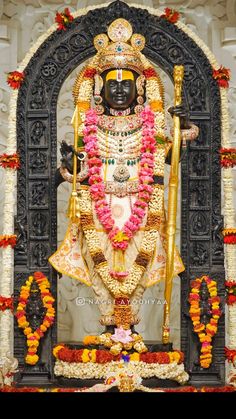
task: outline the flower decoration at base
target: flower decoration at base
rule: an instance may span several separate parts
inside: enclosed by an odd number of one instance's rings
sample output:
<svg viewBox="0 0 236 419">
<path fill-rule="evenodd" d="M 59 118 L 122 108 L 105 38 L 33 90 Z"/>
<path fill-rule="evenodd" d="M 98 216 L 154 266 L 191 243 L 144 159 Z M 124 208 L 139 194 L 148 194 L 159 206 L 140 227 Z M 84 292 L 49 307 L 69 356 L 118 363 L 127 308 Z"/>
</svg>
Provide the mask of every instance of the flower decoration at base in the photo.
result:
<svg viewBox="0 0 236 419">
<path fill-rule="evenodd" d="M 220 87 L 224 88 L 228 88 L 229 87 L 230 75 L 230 69 L 228 69 L 222 66 L 221 65 L 219 69 L 213 69 L 213 77 L 217 82 L 219 86 Z"/>
<path fill-rule="evenodd" d="M 144 344 L 142 336 L 136 333 L 132 333 L 131 329 L 123 329 L 123 327 L 118 327 L 120 328 L 115 328 L 115 332 L 113 335 L 110 333 L 104 333 L 99 336 L 86 336 L 83 341 L 83 345 L 102 345 L 106 348 L 110 348 L 110 353 L 115 356 L 120 354 L 124 350 L 129 350 L 133 349 L 139 353 L 144 353 L 148 351 L 146 345 Z"/>
<path fill-rule="evenodd" d="M 0 247 L 6 248 L 4 247 L 11 246 L 13 248 L 15 247 L 17 240 L 17 236 L 15 235 L 0 235 Z"/>
<path fill-rule="evenodd" d="M 70 363 L 86 363 L 90 362 L 99 364 L 103 364 L 111 362 L 121 361 L 128 362 L 144 362 L 148 364 L 169 364 L 173 363 L 182 364 L 184 360 L 184 354 L 180 351 L 175 350 L 171 352 L 152 352 L 140 353 L 136 351 L 132 353 L 128 354 L 127 351 L 122 351 L 121 353 L 114 355 L 109 350 L 103 349 L 90 349 L 86 348 L 82 349 L 71 349 L 64 344 L 60 344 L 54 347 L 53 352 L 54 357 L 59 360 Z"/>
<path fill-rule="evenodd" d="M 20 164 L 19 155 L 16 153 L 9 155 L 4 153 L 3 155 L 0 155 L 0 167 L 14 169 L 18 169 L 20 168 Z"/>
<path fill-rule="evenodd" d="M 58 12 L 56 13 L 55 22 L 58 23 L 58 30 L 66 30 L 66 29 L 70 23 L 74 20 L 74 18 L 70 12 L 69 8 L 65 8 L 64 11 L 65 12 L 60 13 Z"/>
<path fill-rule="evenodd" d="M 48 280 L 42 272 L 36 272 L 31 276 L 29 276 L 25 284 L 21 287 L 18 306 L 17 307 L 15 316 L 16 316 L 19 328 L 22 328 L 25 335 L 27 339 L 27 348 L 28 346 L 27 354 L 25 360 L 27 364 L 34 365 L 38 362 L 39 358 L 37 354 L 40 339 L 45 335 L 46 331 L 50 328 L 54 321 L 55 315 L 55 310 L 53 304 L 55 300 L 52 295 L 50 291 L 50 284 Z M 26 316 L 26 308 L 29 300 L 32 283 L 35 281 L 37 284 L 40 292 L 43 305 L 45 312 L 43 320 L 41 325 L 37 328 L 34 332 Z"/>
<path fill-rule="evenodd" d="M 9 72 L 7 76 L 7 82 L 10 87 L 15 90 L 20 88 L 25 78 L 25 74 L 24 72 L 14 71 L 13 72 Z"/>
<path fill-rule="evenodd" d="M 171 23 L 177 23 L 178 19 L 179 21 L 180 13 L 174 9 L 166 7 L 164 11 L 164 14 L 161 15 L 161 18 L 163 18 L 167 20 Z"/>
<path fill-rule="evenodd" d="M 116 355 L 111 354 L 109 350 L 83 349 L 71 349 L 65 346 L 59 345 L 53 351 L 56 357 L 54 372 L 56 376 L 62 376 L 70 378 L 85 379 L 89 379 L 93 378 L 100 379 L 104 379 L 107 385 L 114 383 L 116 374 L 122 373 L 123 378 L 132 377 L 136 375 L 142 378 L 149 378 L 157 377 L 163 379 L 173 379 L 183 385 L 189 379 L 188 375 L 184 370 L 183 357 L 183 353 L 178 351 L 168 352 L 148 352 L 142 354 L 135 352 L 129 354 L 125 351 Z"/>
<path fill-rule="evenodd" d="M 193 323 L 194 328 L 194 332 L 198 334 L 199 339 L 201 343 L 201 348 L 200 363 L 201 367 L 205 368 L 209 368 L 212 362 L 212 339 L 217 332 L 218 321 L 222 313 L 219 307 L 220 305 L 220 298 L 217 294 L 217 287 L 216 282 L 207 276 L 203 276 L 191 282 L 191 290 L 189 296 L 190 309 L 189 311 L 191 319 Z M 210 296 L 208 302 L 211 307 L 210 311 L 211 317 L 207 324 L 201 323 L 200 293 L 201 286 L 203 281 L 206 282 L 208 291 Z"/>
<path fill-rule="evenodd" d="M 12 311 L 13 313 L 13 304 L 14 300 L 13 297 L 5 297 L 0 295 L 0 311 L 2 311 L 2 312 L 8 309 Z"/>
</svg>

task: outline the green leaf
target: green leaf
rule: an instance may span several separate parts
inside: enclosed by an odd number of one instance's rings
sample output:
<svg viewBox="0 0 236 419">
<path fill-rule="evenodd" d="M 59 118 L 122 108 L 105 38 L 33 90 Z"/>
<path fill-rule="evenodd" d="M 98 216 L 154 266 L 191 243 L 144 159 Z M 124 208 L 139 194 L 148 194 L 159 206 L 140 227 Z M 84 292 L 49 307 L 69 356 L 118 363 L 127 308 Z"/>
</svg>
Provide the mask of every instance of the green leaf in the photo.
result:
<svg viewBox="0 0 236 419">
<path fill-rule="evenodd" d="M 165 140 L 162 138 L 158 136 L 155 137 L 157 143 L 161 144 L 165 144 Z"/>
<path fill-rule="evenodd" d="M 79 136 L 78 139 L 78 145 L 77 143 L 78 147 L 84 147 L 83 137 L 84 138 L 83 136 Z"/>
</svg>

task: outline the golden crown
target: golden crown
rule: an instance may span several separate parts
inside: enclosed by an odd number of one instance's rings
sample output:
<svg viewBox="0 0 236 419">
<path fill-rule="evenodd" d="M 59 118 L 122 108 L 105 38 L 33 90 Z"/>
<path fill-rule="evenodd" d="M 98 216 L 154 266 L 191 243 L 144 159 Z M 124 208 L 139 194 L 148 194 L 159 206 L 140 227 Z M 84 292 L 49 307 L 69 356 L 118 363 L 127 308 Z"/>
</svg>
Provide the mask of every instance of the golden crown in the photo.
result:
<svg viewBox="0 0 236 419">
<path fill-rule="evenodd" d="M 133 34 L 133 30 L 131 25 L 127 20 L 120 18 L 112 22 L 108 28 L 108 36 L 104 33 L 97 35 L 94 39 L 94 45 L 98 52 L 97 56 L 99 71 L 101 73 L 107 69 L 116 68 L 130 68 L 140 74 L 143 72 L 144 68 L 141 58 L 140 51 L 145 47 L 145 38 L 140 34 Z"/>
</svg>

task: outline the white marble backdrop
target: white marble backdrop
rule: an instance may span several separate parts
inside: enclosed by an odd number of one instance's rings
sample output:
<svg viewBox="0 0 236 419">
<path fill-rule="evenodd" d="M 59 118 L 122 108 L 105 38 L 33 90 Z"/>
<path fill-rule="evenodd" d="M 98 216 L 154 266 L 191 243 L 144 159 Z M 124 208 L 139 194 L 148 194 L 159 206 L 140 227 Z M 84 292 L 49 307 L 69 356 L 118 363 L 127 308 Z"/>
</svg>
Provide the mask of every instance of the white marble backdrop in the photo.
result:
<svg viewBox="0 0 236 419">
<path fill-rule="evenodd" d="M 7 142 L 10 90 L 6 82 L 6 72 L 15 70 L 31 46 L 52 24 L 57 10 L 62 11 L 67 5 L 72 11 L 96 4 L 109 3 L 109 1 L 81 0 L 64 0 L 64 2 L 57 0 L 0 0 L 0 154 L 5 152 Z M 231 137 L 236 147 L 236 74 L 235 70 L 236 52 L 236 0 L 175 0 L 171 1 L 159 0 L 126 0 L 127 4 L 134 3 L 156 8 L 174 7 L 184 14 L 183 21 L 203 39 L 216 56 L 217 60 L 225 66 L 232 69 L 232 77 L 229 92 L 229 102 L 231 121 Z M 59 340 L 80 340 L 84 334 L 95 333 L 101 330 L 98 321 L 98 307 L 88 303 L 81 305 L 76 305 L 76 297 L 87 298 L 91 297 L 91 290 L 71 279 L 58 279 L 58 296 Z M 160 339 L 162 321 L 161 316 L 162 309 L 161 305 L 152 304 L 152 299 L 163 300 L 163 284 L 158 284 L 148 290 L 142 309 L 144 319 L 138 327 L 146 339 Z M 74 74 L 72 74 L 65 82 L 60 93 L 58 104 L 58 141 L 64 140 L 71 141 L 73 135 L 70 125 L 73 106 L 71 92 Z M 59 189 L 58 196 L 59 205 L 58 218 L 58 240 L 62 240 L 66 225 L 65 213 L 69 194 L 68 185 L 62 184 Z M 179 279 L 175 279 L 174 284 L 172 321 L 174 346 L 179 347 Z M 0 168 L 0 235 L 2 231 L 2 220 L 4 185 L 4 170 Z M 166 101 L 167 105 L 171 104 L 171 85 L 163 74 L 167 90 Z M 234 184 L 236 208 L 236 174 Z"/>
</svg>

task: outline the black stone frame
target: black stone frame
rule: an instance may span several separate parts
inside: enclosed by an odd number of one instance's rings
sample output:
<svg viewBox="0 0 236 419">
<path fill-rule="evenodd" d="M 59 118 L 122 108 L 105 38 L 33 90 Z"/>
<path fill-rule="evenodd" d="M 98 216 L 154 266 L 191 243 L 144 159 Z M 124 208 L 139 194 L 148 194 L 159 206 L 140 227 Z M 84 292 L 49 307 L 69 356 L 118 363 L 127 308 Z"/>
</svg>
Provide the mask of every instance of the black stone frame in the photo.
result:
<svg viewBox="0 0 236 419">
<path fill-rule="evenodd" d="M 190 384 L 218 385 L 224 383 L 224 316 L 220 318 L 218 335 L 214 338 L 213 363 L 210 369 L 202 370 L 197 363 L 199 349 L 197 336 L 192 332 L 192 325 L 188 313 L 189 307 L 187 301 L 191 279 L 208 274 L 217 281 L 220 295 L 224 296 L 224 259 L 221 232 L 222 225 L 221 206 L 221 175 L 218 154 L 221 141 L 221 109 L 219 88 L 212 76 L 212 69 L 208 60 L 198 45 L 181 30 L 164 19 L 151 15 L 145 10 L 131 7 L 120 1 L 116 1 L 107 7 L 88 12 L 85 16 L 76 18 L 66 31 L 56 31 L 42 44 L 30 61 L 25 70 L 26 78 L 19 92 L 17 107 L 17 147 L 21 161 L 21 168 L 18 172 L 17 187 L 17 205 L 16 228 L 19 238 L 15 253 L 15 281 L 14 294 L 18 297 L 20 288 L 30 273 L 39 270 L 45 273 L 49 278 L 55 298 L 57 294 L 57 274 L 48 263 L 47 258 L 57 249 L 57 195 L 54 180 L 57 164 L 57 131 L 57 101 L 61 86 L 70 73 L 81 63 L 95 54 L 93 39 L 97 34 L 107 31 L 107 27 L 114 19 L 122 17 L 130 21 L 134 28 L 134 32 L 143 34 L 146 39 L 146 46 L 143 52 L 151 60 L 157 64 L 172 78 L 174 64 L 183 64 L 185 68 L 183 91 L 183 100 L 190 110 L 190 119 L 200 127 L 199 137 L 188 146 L 186 155 L 182 161 L 182 182 L 181 253 L 186 269 L 181 276 L 181 348 L 184 352 L 186 368 L 190 373 Z M 24 335 L 15 322 L 14 337 L 14 347 L 15 355 L 20 363 L 20 372 L 17 378 L 18 384 L 55 385 L 57 380 L 53 372 L 52 346 L 56 344 L 57 323 L 49 330 L 41 345 L 40 360 L 36 367 L 26 366 L 24 359 L 26 344 Z"/>
</svg>

